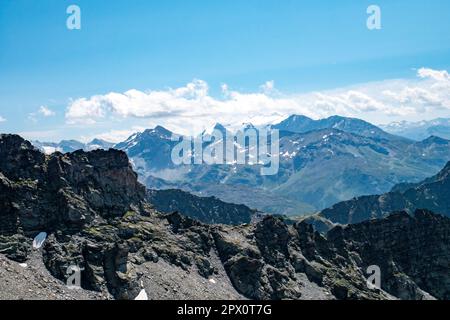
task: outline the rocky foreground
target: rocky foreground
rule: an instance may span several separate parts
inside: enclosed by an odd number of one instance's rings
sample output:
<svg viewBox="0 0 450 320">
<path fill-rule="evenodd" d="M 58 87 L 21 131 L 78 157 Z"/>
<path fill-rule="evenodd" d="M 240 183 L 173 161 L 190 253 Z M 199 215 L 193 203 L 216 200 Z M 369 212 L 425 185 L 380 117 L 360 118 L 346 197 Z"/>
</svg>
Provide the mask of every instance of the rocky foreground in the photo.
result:
<svg viewBox="0 0 450 320">
<path fill-rule="evenodd" d="M 412 216 L 402 211 L 385 218 L 332 229 L 324 236 L 314 231 L 312 226 L 304 221 L 289 226 L 280 218 L 266 217 L 257 223 L 237 226 L 207 225 L 177 213 L 159 214 L 147 200 L 145 187 L 139 184 L 125 153 L 114 150 L 45 155 L 33 148 L 30 143 L 15 135 L 0 135 L 0 299 L 135 299 L 143 288 L 151 299 L 450 299 L 450 218 L 419 209 Z M 66 270 L 73 265 L 81 268 L 81 289 L 72 291 L 64 285 L 69 276 Z M 381 290 L 367 285 L 367 268 L 374 265 L 379 266 L 381 273 Z M 48 232 L 48 237 L 41 249 L 32 249 L 33 238 L 41 232 Z"/>
</svg>

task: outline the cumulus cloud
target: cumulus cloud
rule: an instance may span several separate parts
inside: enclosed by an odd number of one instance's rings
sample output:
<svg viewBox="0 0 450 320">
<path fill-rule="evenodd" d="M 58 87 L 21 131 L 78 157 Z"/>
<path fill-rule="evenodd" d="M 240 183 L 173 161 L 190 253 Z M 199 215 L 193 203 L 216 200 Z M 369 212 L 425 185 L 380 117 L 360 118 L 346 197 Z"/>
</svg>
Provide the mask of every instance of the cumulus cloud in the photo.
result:
<svg viewBox="0 0 450 320">
<path fill-rule="evenodd" d="M 227 84 L 223 84 L 222 83 L 221 88 L 222 93 L 226 95 L 228 93 L 229 89 L 228 85 Z"/>
<path fill-rule="evenodd" d="M 272 98 L 263 93 L 254 93 L 246 94 L 235 91 L 230 91 L 226 85 L 222 86 L 223 91 L 227 95 L 225 100 L 217 99 L 209 95 L 209 88 L 206 82 L 199 80 L 195 80 L 183 87 L 161 91 L 152 91 L 144 92 L 136 90 L 130 90 L 124 93 L 118 93 L 112 92 L 105 95 L 98 95 L 88 98 L 83 98 L 72 101 L 67 109 L 66 116 L 68 123 L 93 123 L 111 118 L 141 118 L 151 119 L 157 123 L 162 122 L 171 124 L 175 126 L 190 126 L 197 129 L 207 126 L 218 120 L 230 124 L 236 123 L 237 117 L 242 117 L 242 123 L 249 117 L 261 113 L 266 114 L 268 110 L 276 109 L 279 103 L 283 103 L 287 107 L 297 107 L 292 101 Z"/>
<path fill-rule="evenodd" d="M 4 117 L 0 116 L 0 124 L 2 122 L 6 122 L 6 119 Z"/>
<path fill-rule="evenodd" d="M 46 106 L 41 106 L 38 111 L 39 114 L 45 117 L 50 117 L 55 115 L 57 114 Z"/>
<path fill-rule="evenodd" d="M 450 74 L 445 70 L 440 71 L 427 68 L 420 68 L 418 71 L 418 76 L 421 78 L 429 78 L 438 81 L 450 81 Z"/>
<path fill-rule="evenodd" d="M 35 112 L 29 113 L 28 115 L 28 119 L 33 122 L 36 123 L 38 122 L 39 117 L 43 117 L 46 118 L 51 117 L 56 115 L 56 113 L 46 106 L 40 106 L 38 110 Z"/>
<path fill-rule="evenodd" d="M 265 82 L 263 85 L 260 86 L 260 87 L 263 92 L 267 94 L 269 94 L 273 92 L 275 88 L 275 82 L 273 80 Z"/>
<path fill-rule="evenodd" d="M 68 123 L 74 124 L 78 123 L 82 124 L 135 119 L 145 119 L 148 124 L 161 125 L 180 133 L 197 133 L 217 122 L 236 128 L 247 121 L 259 125 L 279 120 L 291 114 L 301 114 L 314 118 L 320 118 L 337 114 L 368 119 L 387 119 L 391 117 L 399 117 L 417 115 L 429 115 L 439 111 L 450 112 L 450 77 L 447 71 L 442 71 L 420 68 L 415 79 L 386 80 L 381 82 L 364 84 L 347 88 L 302 94 L 284 94 L 275 89 L 275 81 L 268 81 L 261 85 L 258 92 L 242 92 L 233 90 L 226 84 L 221 84 L 222 97 L 218 98 L 211 95 L 209 85 L 204 80 L 195 80 L 182 87 L 163 90 L 140 91 L 134 89 L 121 93 L 114 92 L 76 99 L 70 102 L 65 115 Z"/>
<path fill-rule="evenodd" d="M 440 71 L 426 68 L 420 68 L 417 73 L 418 78 L 423 80 L 412 84 L 407 84 L 403 87 L 396 90 L 391 89 L 383 91 L 383 95 L 388 98 L 401 109 L 410 111 L 410 113 L 421 113 L 419 114 L 432 113 L 439 110 L 450 111 L 450 74 L 445 70 Z"/>
<path fill-rule="evenodd" d="M 380 111 L 381 110 L 386 111 L 387 107 L 382 102 L 377 100 L 362 92 L 353 90 L 349 90 L 345 92 L 337 94 L 331 94 L 315 93 L 316 100 L 313 103 L 316 110 L 321 113 L 322 116 L 326 116 L 331 114 L 350 115 L 354 115 L 359 113 Z"/>
</svg>

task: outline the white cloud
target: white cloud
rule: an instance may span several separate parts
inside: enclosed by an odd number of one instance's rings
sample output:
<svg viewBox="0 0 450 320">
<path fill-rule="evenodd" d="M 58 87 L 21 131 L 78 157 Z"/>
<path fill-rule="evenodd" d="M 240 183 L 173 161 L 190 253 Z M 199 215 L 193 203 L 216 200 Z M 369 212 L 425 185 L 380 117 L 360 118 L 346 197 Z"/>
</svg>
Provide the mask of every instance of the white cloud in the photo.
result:
<svg viewBox="0 0 450 320">
<path fill-rule="evenodd" d="M 263 85 L 260 86 L 260 87 L 263 92 L 267 94 L 269 94 L 274 90 L 275 86 L 275 82 L 273 80 L 265 82 Z"/>
<path fill-rule="evenodd" d="M 379 123 L 392 118 L 399 119 L 407 118 L 409 119 L 429 117 L 450 113 L 450 78 L 448 72 L 422 68 L 418 70 L 416 79 L 388 80 L 332 90 L 302 94 L 283 94 L 275 89 L 275 81 L 268 81 L 260 87 L 261 91 L 248 93 L 231 90 L 225 83 L 221 86 L 223 97 L 217 98 L 210 95 L 208 84 L 201 80 L 195 80 L 180 88 L 163 90 L 141 91 L 133 89 L 123 93 L 112 92 L 104 95 L 96 95 L 89 98 L 82 98 L 71 101 L 66 112 L 67 123 L 93 124 L 98 122 L 105 123 L 127 119 L 145 119 L 147 125 L 162 125 L 180 133 L 197 133 L 217 122 L 237 127 L 246 122 L 252 122 L 256 125 L 278 120 L 291 114 L 301 114 L 314 118 L 320 118 L 337 114 L 362 118 L 372 122 Z"/>
<path fill-rule="evenodd" d="M 67 109 L 66 116 L 67 122 L 71 124 L 78 123 L 90 123 L 108 121 L 112 118 L 117 119 L 133 118 L 148 119 L 150 123 L 165 125 L 181 133 L 191 133 L 200 131 L 218 121 L 231 125 L 237 125 L 256 115 L 270 117 L 275 115 L 279 117 L 279 110 L 284 109 L 282 113 L 290 112 L 294 110 L 301 112 L 299 103 L 289 98 L 273 98 L 264 93 L 242 93 L 235 91 L 230 91 L 226 85 L 221 86 L 226 95 L 226 99 L 217 99 L 209 95 L 209 88 L 206 82 L 199 80 L 195 80 L 184 87 L 162 91 L 154 91 L 144 92 L 136 90 L 130 90 L 124 93 L 118 93 L 112 92 L 105 95 L 97 95 L 90 98 L 83 98 L 72 101 Z M 304 113 L 311 113 L 304 109 Z"/>
<path fill-rule="evenodd" d="M 450 112 L 450 74 L 445 70 L 440 71 L 424 68 L 418 70 L 417 75 L 420 80 L 417 82 L 407 84 L 400 88 L 389 89 L 382 92 L 384 96 L 390 99 L 395 104 L 399 105 L 399 107 L 412 113 L 422 114 L 433 113 L 441 110 L 446 112 Z"/>
<path fill-rule="evenodd" d="M 407 87 L 399 91 L 394 92 L 390 90 L 383 91 L 383 94 L 390 98 L 394 101 L 400 103 L 403 107 L 411 106 L 415 106 L 415 111 L 422 113 L 429 111 L 436 108 L 444 108 L 450 107 L 449 100 L 444 98 L 440 93 L 435 91 L 420 87 Z"/>
<path fill-rule="evenodd" d="M 6 119 L 4 117 L 0 116 L 0 124 L 2 122 L 6 122 Z"/>
<path fill-rule="evenodd" d="M 353 90 L 349 90 L 342 93 L 336 94 L 332 94 L 316 93 L 315 95 L 314 108 L 325 116 L 332 114 L 349 115 L 354 115 L 359 113 L 381 111 L 381 110 L 386 111 L 387 107 L 381 102 L 362 92 Z"/>
<path fill-rule="evenodd" d="M 46 106 L 41 106 L 38 111 L 38 113 L 45 117 L 50 117 L 55 115 L 57 114 Z"/>
<path fill-rule="evenodd" d="M 420 68 L 418 71 L 418 76 L 421 78 L 429 78 L 438 81 L 450 81 L 450 74 L 445 70 L 440 71 L 427 68 Z"/>
<path fill-rule="evenodd" d="M 227 84 L 222 84 L 221 86 L 221 90 L 223 94 L 227 94 L 229 90 L 229 88 Z"/>
<path fill-rule="evenodd" d="M 28 115 L 28 119 L 33 122 L 37 124 L 39 116 L 47 118 L 47 117 L 51 117 L 56 115 L 57 114 L 46 106 L 40 106 L 38 110 L 35 112 L 29 113 Z"/>
</svg>

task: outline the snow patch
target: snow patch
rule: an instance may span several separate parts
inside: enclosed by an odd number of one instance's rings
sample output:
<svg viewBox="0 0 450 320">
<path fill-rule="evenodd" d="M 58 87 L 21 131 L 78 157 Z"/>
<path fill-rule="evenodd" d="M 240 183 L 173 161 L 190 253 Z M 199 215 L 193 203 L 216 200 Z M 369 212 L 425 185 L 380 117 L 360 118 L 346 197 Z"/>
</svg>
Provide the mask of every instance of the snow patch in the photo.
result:
<svg viewBox="0 0 450 320">
<path fill-rule="evenodd" d="M 146 293 L 145 289 L 142 289 L 139 294 L 134 300 L 141 300 L 141 301 L 145 300 L 149 300 L 148 297 L 147 293 Z"/>
<path fill-rule="evenodd" d="M 58 151 L 59 152 L 63 151 L 59 148 L 48 146 L 42 146 L 42 149 L 45 154 L 48 155 L 52 154 Z"/>
<path fill-rule="evenodd" d="M 37 249 L 41 248 L 45 241 L 47 237 L 47 233 L 45 232 L 41 232 L 34 238 L 33 243 L 33 248 Z"/>
</svg>

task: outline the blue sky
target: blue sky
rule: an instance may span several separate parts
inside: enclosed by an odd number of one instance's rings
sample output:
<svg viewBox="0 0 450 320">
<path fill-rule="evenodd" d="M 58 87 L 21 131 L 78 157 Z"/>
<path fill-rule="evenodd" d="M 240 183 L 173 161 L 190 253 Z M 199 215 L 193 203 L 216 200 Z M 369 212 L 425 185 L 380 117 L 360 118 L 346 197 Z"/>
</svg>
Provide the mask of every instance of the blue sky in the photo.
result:
<svg viewBox="0 0 450 320">
<path fill-rule="evenodd" d="M 274 81 L 278 95 L 299 95 L 394 79 L 417 81 L 417 69 L 450 70 L 450 0 L 405 0 L 388 1 L 374 0 L 306 1 L 276 0 L 196 1 L 102 0 L 0 0 L 0 120 L 0 131 L 26 133 L 27 137 L 55 140 L 63 138 L 86 138 L 114 130 L 125 131 L 152 125 L 158 121 L 154 114 L 129 112 L 103 116 L 103 121 L 67 121 L 67 111 L 71 104 L 78 99 L 101 95 L 112 92 L 123 93 L 129 90 L 165 92 L 169 88 L 182 88 L 195 79 L 200 79 L 209 85 L 208 96 L 221 99 L 224 83 L 240 94 L 257 92 L 266 81 Z M 380 6 L 382 14 L 382 30 L 371 31 L 366 28 L 366 9 L 371 3 Z M 66 7 L 76 3 L 81 9 L 82 30 L 68 30 L 66 26 Z M 42 106 L 52 111 L 45 116 L 39 110 Z M 165 118 L 161 122 L 175 125 L 175 121 Z M 411 116 L 416 121 L 421 115 Z M 386 121 L 387 117 L 373 121 Z"/>
</svg>

